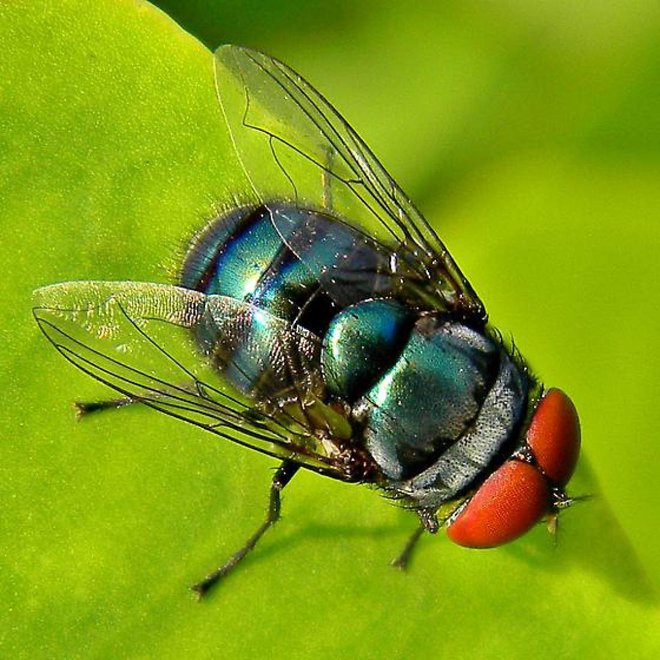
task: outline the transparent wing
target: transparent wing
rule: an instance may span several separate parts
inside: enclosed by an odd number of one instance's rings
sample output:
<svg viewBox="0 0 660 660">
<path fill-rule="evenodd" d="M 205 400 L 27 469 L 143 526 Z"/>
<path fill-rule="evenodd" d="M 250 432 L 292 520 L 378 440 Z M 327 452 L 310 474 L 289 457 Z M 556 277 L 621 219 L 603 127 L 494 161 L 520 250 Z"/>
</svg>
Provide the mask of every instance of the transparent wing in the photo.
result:
<svg viewBox="0 0 660 660">
<path fill-rule="evenodd" d="M 396 252 L 345 222 L 321 212 L 305 213 L 293 207 L 271 201 L 269 205 L 269 217 L 285 244 L 312 274 L 318 285 L 340 308 L 373 297 L 392 297 L 411 305 L 437 307 L 439 303 L 437 295 L 429 286 L 428 277 L 421 271 L 419 261 L 407 252 Z M 444 310 L 446 300 L 441 300 Z"/>
<path fill-rule="evenodd" d="M 434 231 L 360 138 L 323 96 L 299 75 L 284 64 L 261 53 L 236 46 L 222 46 L 215 54 L 216 80 L 219 102 L 239 160 L 251 184 L 256 199 L 265 204 L 284 198 L 315 209 L 324 209 L 346 219 L 366 235 L 371 237 L 399 259 L 399 264 L 393 262 L 390 274 L 395 277 L 404 262 L 404 278 L 423 281 L 427 297 L 439 308 L 456 310 L 470 316 L 484 317 L 483 305 Z M 310 252 L 300 238 L 297 244 L 289 239 L 287 243 L 302 260 Z M 287 242 L 287 226 L 275 215 L 273 222 Z"/>
<path fill-rule="evenodd" d="M 34 316 L 44 334 L 62 355 L 81 370 L 124 395 L 174 417 L 186 421 L 220 436 L 274 457 L 291 459 L 314 471 L 341 479 L 346 479 L 339 464 L 308 426 L 304 416 L 289 414 L 281 399 L 272 402 L 272 415 L 267 410 L 273 380 L 307 390 L 311 388 L 318 347 L 314 336 L 291 329 L 278 319 L 270 318 L 272 339 L 268 354 L 257 353 L 255 360 L 243 362 L 253 369 L 263 359 L 262 386 L 256 385 L 256 397 L 263 403 L 259 407 L 229 385 L 219 376 L 219 367 L 244 369 L 239 360 L 234 358 L 227 343 L 221 348 L 209 346 L 201 352 L 192 339 L 194 332 L 206 333 L 211 325 L 230 338 L 227 342 L 240 343 L 255 311 L 250 305 L 220 296 L 207 296 L 195 291 L 167 285 L 132 282 L 71 282 L 44 287 L 35 292 Z M 256 310 L 262 319 L 265 312 Z M 252 350 L 248 343 L 243 348 Z"/>
</svg>

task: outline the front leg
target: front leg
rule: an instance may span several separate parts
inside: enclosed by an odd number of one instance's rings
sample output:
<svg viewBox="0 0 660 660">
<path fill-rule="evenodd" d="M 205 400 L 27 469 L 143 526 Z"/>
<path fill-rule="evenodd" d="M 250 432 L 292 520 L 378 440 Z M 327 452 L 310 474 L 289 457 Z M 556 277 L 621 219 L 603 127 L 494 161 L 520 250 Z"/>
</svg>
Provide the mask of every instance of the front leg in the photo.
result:
<svg viewBox="0 0 660 660">
<path fill-rule="evenodd" d="M 76 401 L 73 403 L 76 416 L 79 419 L 91 413 L 108 410 L 116 410 L 140 402 L 139 399 L 128 397 L 120 397 L 112 399 L 91 401 Z"/>
<path fill-rule="evenodd" d="M 420 524 L 415 531 L 411 534 L 399 556 L 391 562 L 391 565 L 401 570 L 405 570 L 409 563 L 415 548 L 424 531 L 434 534 L 438 532 L 440 525 L 435 511 L 431 509 L 419 509 L 415 511 L 420 520 Z"/>
<path fill-rule="evenodd" d="M 81 419 L 91 413 L 95 413 L 110 410 L 116 410 L 128 406 L 136 404 L 141 404 L 156 403 L 162 400 L 166 401 L 170 400 L 172 394 L 168 392 L 153 392 L 146 394 L 144 398 L 137 395 L 133 396 L 125 396 L 108 399 L 89 401 L 77 401 L 73 402 L 76 418 Z M 195 389 L 185 386 L 175 388 L 181 392 L 181 396 L 184 394 L 196 395 Z"/>
<path fill-rule="evenodd" d="M 281 509 L 280 493 L 299 469 L 300 465 L 291 461 L 284 460 L 273 476 L 270 491 L 269 505 L 265 520 L 243 546 L 232 555 L 227 561 L 197 584 L 193 585 L 192 590 L 197 593 L 200 599 L 220 580 L 230 573 L 256 545 L 265 532 L 279 520 Z"/>
</svg>

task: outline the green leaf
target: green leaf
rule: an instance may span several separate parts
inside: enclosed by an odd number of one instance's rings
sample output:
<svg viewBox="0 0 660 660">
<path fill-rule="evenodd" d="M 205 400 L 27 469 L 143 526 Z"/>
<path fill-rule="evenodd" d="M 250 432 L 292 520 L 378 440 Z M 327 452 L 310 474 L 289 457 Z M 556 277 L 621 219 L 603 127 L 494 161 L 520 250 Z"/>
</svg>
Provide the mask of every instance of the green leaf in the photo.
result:
<svg viewBox="0 0 660 660">
<path fill-rule="evenodd" d="M 658 136 L 648 119 L 659 114 L 653 74 L 660 59 L 652 14 L 633 3 L 530 6 L 507 2 L 487 11 L 467 3 L 412 11 L 393 4 L 370 3 L 359 16 L 343 5 L 318 31 L 294 31 L 284 21 L 267 30 L 275 5 L 246 17 L 263 46 L 301 70 L 339 106 L 443 226 L 442 234 L 504 331 L 511 331 L 548 384 L 562 386 L 574 396 L 583 419 L 584 457 L 571 491 L 597 496 L 565 513 L 557 547 L 541 528 L 503 549 L 478 552 L 452 546 L 443 536 L 424 538 L 408 575 L 388 567 L 416 522 L 368 490 L 303 473 L 286 489 L 283 520 L 239 570 L 206 601 L 197 605 L 187 588 L 235 550 L 262 519 L 273 461 L 147 410 L 128 409 L 75 422 L 70 401 L 103 397 L 105 389 L 62 361 L 39 333 L 30 313 L 33 289 L 69 279 L 170 281 L 189 239 L 224 204 L 247 189 L 219 113 L 210 52 L 152 5 L 126 0 L 52 0 L 40 3 L 17 0 L 0 5 L 0 236 L 5 268 L 0 349 L 2 473 L 0 477 L 3 621 L 0 648 L 2 657 L 415 657 L 657 657 L 659 653 L 657 491 L 658 447 L 654 416 L 660 353 L 657 348 L 658 156 L 647 144 Z M 196 2 L 196 9 L 220 21 L 216 3 Z M 230 21 L 225 27 L 226 40 L 249 31 Z M 626 121 L 632 104 L 639 122 L 631 129 Z"/>
</svg>

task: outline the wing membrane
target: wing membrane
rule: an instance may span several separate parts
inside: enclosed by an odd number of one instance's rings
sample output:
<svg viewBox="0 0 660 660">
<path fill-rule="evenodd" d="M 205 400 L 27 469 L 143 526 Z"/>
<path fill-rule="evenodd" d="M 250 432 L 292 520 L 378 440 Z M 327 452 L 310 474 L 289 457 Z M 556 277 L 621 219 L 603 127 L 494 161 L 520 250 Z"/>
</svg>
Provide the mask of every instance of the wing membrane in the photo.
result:
<svg viewBox="0 0 660 660">
<path fill-rule="evenodd" d="M 418 264 L 406 253 L 400 254 L 395 252 L 344 222 L 321 213 L 309 213 L 302 222 L 299 210 L 272 203 L 270 210 L 270 217 L 286 244 L 306 266 L 321 286 L 341 308 L 372 297 L 393 297 L 415 306 L 429 304 L 428 279 L 419 272 Z"/>
<path fill-rule="evenodd" d="M 226 324 L 241 324 L 241 315 L 249 314 L 248 305 L 220 296 L 206 296 L 196 291 L 164 285 L 132 282 L 72 282 L 45 287 L 35 292 L 34 315 L 42 331 L 60 353 L 80 369 L 123 395 L 233 441 L 274 457 L 292 459 L 310 469 L 340 479 L 345 478 L 340 469 L 302 422 L 266 414 L 224 383 L 211 362 L 203 357 L 191 341 L 191 333 L 212 320 Z M 279 360 L 284 360 L 285 345 L 281 343 Z"/>
<path fill-rule="evenodd" d="M 437 308 L 457 310 L 470 315 L 484 317 L 483 306 L 437 235 L 361 139 L 320 93 L 289 67 L 261 53 L 234 46 L 223 46 L 216 53 L 216 78 L 220 105 L 231 134 L 235 149 L 257 198 L 265 204 L 284 195 L 302 204 L 328 209 L 349 220 L 393 253 L 402 256 L 408 267 L 416 270 L 416 277 L 424 281 L 428 297 L 434 296 Z M 273 220 L 285 239 L 287 233 Z"/>
</svg>

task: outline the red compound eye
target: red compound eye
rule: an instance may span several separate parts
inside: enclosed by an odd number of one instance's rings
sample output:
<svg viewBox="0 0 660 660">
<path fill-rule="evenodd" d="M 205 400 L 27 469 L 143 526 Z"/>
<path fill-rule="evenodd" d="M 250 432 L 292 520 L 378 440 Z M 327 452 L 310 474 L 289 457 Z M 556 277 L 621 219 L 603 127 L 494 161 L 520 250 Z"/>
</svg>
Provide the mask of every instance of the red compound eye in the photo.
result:
<svg viewBox="0 0 660 660">
<path fill-rule="evenodd" d="M 515 460 L 509 460 L 489 476 L 458 516 L 447 528 L 447 535 L 454 542 L 460 545 L 473 548 L 488 548 L 508 543 L 531 529 L 550 510 L 551 494 L 547 481 L 538 469 L 530 464 Z"/>
<path fill-rule="evenodd" d="M 580 428 L 578 416 L 575 406 L 566 394 L 558 389 L 550 389 L 537 406 L 527 433 L 527 442 L 539 466 L 554 485 L 563 486 L 570 480 L 576 465 L 580 448 Z"/>
</svg>

